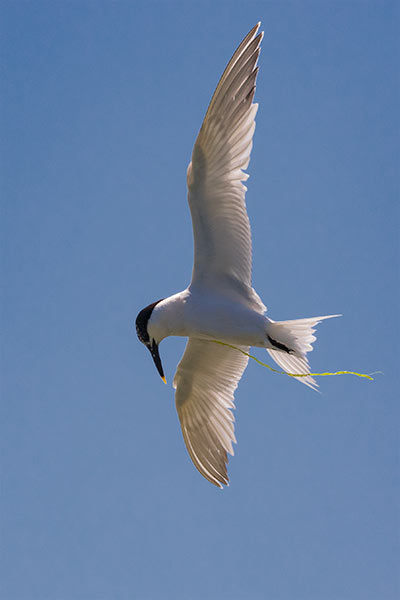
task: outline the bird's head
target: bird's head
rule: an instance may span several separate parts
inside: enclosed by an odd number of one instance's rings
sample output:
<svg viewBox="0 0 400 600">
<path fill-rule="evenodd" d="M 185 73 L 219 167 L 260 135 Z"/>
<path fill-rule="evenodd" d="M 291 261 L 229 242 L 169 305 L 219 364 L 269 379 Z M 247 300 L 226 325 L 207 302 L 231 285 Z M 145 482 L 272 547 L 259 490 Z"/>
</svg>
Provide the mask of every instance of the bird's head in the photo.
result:
<svg viewBox="0 0 400 600">
<path fill-rule="evenodd" d="M 160 357 L 158 347 L 160 340 L 155 339 L 152 335 L 151 319 L 155 306 L 162 300 L 158 300 L 142 309 L 137 316 L 136 321 L 136 330 L 138 338 L 148 349 L 150 351 L 156 367 L 164 383 L 166 382 Z"/>
</svg>

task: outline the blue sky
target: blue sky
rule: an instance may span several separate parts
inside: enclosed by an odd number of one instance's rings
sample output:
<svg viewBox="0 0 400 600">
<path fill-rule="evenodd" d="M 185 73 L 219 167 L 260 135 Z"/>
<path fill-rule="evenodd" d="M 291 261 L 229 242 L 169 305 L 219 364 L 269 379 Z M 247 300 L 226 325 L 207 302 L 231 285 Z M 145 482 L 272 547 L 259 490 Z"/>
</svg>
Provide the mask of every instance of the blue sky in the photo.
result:
<svg viewBox="0 0 400 600">
<path fill-rule="evenodd" d="M 397 596 L 399 464 L 398 455 L 398 304 L 399 11 L 396 2 L 1 2 L 2 105 L 2 373 L 1 600 L 225 600 L 394 600 Z M 250 363 L 236 394 L 237 451 L 229 466 L 231 486 L 222 491 L 211 486 L 192 466 L 181 437 L 171 381 L 185 341 L 168 338 L 160 348 L 169 386 L 164 386 L 134 331 L 135 314 L 146 304 L 186 287 L 193 262 L 191 225 L 186 199 L 185 174 L 194 140 L 219 75 L 240 40 L 259 19 L 265 31 L 256 98 L 260 104 L 247 195 L 254 245 L 254 284 L 275 320 L 343 312 L 343 318 L 322 323 L 311 362 L 313 370 L 385 371 L 373 383 L 346 376 L 320 379 L 322 396 L 294 381 Z"/>
</svg>

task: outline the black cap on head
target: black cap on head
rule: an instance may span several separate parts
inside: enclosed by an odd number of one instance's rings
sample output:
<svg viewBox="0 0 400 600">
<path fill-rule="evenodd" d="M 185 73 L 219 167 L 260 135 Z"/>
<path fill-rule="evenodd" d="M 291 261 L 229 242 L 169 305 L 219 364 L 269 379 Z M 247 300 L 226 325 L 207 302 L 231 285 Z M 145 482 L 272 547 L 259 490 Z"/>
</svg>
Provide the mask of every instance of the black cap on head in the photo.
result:
<svg viewBox="0 0 400 600">
<path fill-rule="evenodd" d="M 148 332 L 148 323 L 155 306 L 163 299 L 161 299 L 149 305 L 140 311 L 136 319 L 136 331 L 139 339 L 149 350 L 159 373 L 164 382 L 166 382 L 158 349 L 158 345 L 154 339 L 150 340 Z"/>
<path fill-rule="evenodd" d="M 150 345 L 150 340 L 149 335 L 147 329 L 148 322 L 155 307 L 162 299 L 150 304 L 140 311 L 136 319 L 136 329 L 137 335 L 140 341 L 146 345 Z"/>
</svg>

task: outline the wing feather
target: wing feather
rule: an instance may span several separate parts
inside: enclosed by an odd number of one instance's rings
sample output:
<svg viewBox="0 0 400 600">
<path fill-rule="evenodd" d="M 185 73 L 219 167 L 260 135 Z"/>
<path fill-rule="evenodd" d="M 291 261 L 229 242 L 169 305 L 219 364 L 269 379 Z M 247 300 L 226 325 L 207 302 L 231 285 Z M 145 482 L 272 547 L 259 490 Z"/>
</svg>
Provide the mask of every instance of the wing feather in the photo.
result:
<svg viewBox="0 0 400 600">
<path fill-rule="evenodd" d="M 248 362 L 248 357 L 233 349 L 219 345 L 211 341 L 189 338 L 184 354 L 177 368 L 174 380 L 176 391 L 176 406 L 186 447 L 195 466 L 206 479 L 217 486 L 228 485 L 229 481 L 227 471 L 228 453 L 234 455 L 232 443 L 236 443 L 234 431 L 234 417 L 231 411 L 234 407 L 234 393 Z"/>
<path fill-rule="evenodd" d="M 249 163 L 255 126 L 255 118 L 258 105 L 253 103 L 258 68 L 257 64 L 263 34 L 258 32 L 259 22 L 243 40 L 229 62 L 219 82 L 212 98 L 193 150 L 191 163 L 188 168 L 188 199 L 192 217 L 194 236 L 194 262 L 192 285 L 224 285 L 241 293 L 254 308 L 264 311 L 265 307 L 251 287 L 252 250 L 251 245 L 251 231 L 245 203 L 246 187 L 241 183 L 249 177 L 244 171 Z"/>
</svg>

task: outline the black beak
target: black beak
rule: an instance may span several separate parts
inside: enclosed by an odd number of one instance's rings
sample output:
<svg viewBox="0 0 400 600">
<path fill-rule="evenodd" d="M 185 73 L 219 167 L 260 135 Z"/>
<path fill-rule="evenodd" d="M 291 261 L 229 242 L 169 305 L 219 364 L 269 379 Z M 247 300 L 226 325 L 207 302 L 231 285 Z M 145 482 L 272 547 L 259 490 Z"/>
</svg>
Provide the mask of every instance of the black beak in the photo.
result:
<svg viewBox="0 0 400 600">
<path fill-rule="evenodd" d="M 166 383 L 166 382 L 160 357 L 157 343 L 153 340 L 151 345 L 148 346 L 156 367 L 164 383 Z"/>
</svg>

